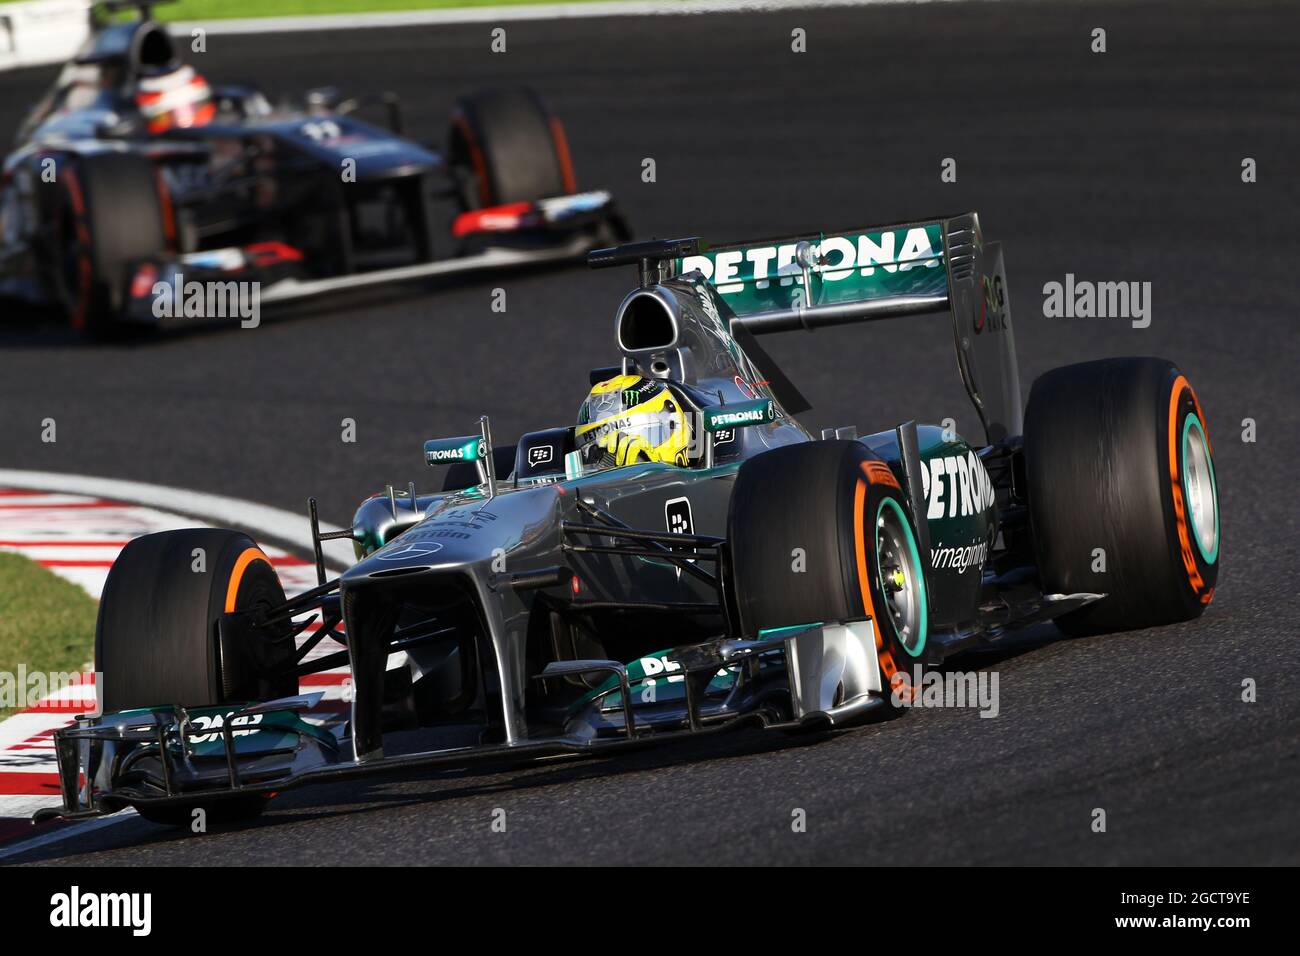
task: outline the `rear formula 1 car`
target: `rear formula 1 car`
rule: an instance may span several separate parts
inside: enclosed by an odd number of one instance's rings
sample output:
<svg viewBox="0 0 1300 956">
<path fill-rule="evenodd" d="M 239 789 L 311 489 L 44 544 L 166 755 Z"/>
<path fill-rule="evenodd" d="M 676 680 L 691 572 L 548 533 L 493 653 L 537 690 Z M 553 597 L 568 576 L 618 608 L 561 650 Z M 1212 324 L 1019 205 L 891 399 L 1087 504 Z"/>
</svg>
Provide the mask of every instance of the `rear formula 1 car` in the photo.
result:
<svg viewBox="0 0 1300 956">
<path fill-rule="evenodd" d="M 625 238 L 625 229 L 607 191 L 579 192 L 563 128 L 538 94 L 526 88 L 493 89 L 462 96 L 453 110 L 445 150 L 404 136 L 401 107 L 391 95 L 369 100 L 343 97 L 331 88 L 310 91 L 299 105 L 275 106 L 254 86 L 212 86 L 182 59 L 167 30 L 143 17 L 133 22 L 102 20 L 23 125 L 0 179 L 0 294 L 61 311 L 78 330 L 99 338 L 175 320 L 238 318 L 246 324 L 254 287 L 258 306 L 377 284 L 577 258 L 595 246 Z M 135 3 L 98 3 L 109 11 Z"/>
<path fill-rule="evenodd" d="M 703 249 L 697 240 L 646 242 L 591 253 L 592 265 L 636 264 L 641 280 L 615 313 L 619 364 L 593 371 L 577 425 L 546 428 L 498 445 L 485 418 L 475 434 L 428 441 L 425 461 L 447 469 L 442 492 L 389 491 L 363 501 L 347 531 L 358 560 L 336 579 L 327 581 L 313 504 L 319 587 L 287 600 L 266 555 L 241 532 L 209 529 L 165 532 L 132 540 L 113 567 L 104 590 L 95 646 L 102 713 L 55 734 L 65 805 L 43 815 L 88 816 L 133 806 L 150 819 L 183 822 L 197 806 L 232 816 L 257 812 L 272 793 L 309 782 L 416 767 L 603 751 L 748 726 L 794 730 L 843 726 L 906 711 L 926 666 L 1035 622 L 1051 620 L 1075 635 L 1166 624 L 1198 617 L 1212 600 L 1219 559 L 1218 499 L 1205 417 L 1189 382 L 1170 362 L 1145 357 L 1087 362 L 1043 374 L 1022 407 L 1000 244 L 985 241 L 974 213 L 938 220 Z M 808 406 L 758 343 L 759 334 L 935 313 L 949 314 L 961 376 L 983 428 L 978 442 L 913 420 L 862 436 L 853 425 L 813 435 L 794 417 Z M 303 673 L 346 664 L 351 666 L 350 714 L 333 725 L 306 719 L 313 698 L 297 696 Z M 346 647 L 307 665 L 307 655 L 326 637 Z"/>
</svg>

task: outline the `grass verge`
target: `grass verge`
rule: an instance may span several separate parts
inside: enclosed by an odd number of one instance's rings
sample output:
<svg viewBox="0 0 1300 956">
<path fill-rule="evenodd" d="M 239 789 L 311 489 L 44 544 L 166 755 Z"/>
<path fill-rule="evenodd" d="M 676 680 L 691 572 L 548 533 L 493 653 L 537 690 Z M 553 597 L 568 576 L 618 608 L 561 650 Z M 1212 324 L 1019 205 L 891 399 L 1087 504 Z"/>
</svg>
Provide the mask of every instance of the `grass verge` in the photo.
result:
<svg viewBox="0 0 1300 956">
<path fill-rule="evenodd" d="M 0 551 L 0 672 L 16 675 L 20 664 L 29 672 L 80 672 L 92 658 L 97 604 L 82 588 L 61 578 L 38 563 L 20 555 Z M 0 720 L 20 709 L 0 707 Z"/>
<path fill-rule="evenodd" d="M 518 5 L 556 2 L 556 0 L 180 0 L 174 3 L 160 3 L 153 13 L 161 21 L 199 21 L 211 19 L 246 18 L 250 17 L 381 12 Z"/>
</svg>

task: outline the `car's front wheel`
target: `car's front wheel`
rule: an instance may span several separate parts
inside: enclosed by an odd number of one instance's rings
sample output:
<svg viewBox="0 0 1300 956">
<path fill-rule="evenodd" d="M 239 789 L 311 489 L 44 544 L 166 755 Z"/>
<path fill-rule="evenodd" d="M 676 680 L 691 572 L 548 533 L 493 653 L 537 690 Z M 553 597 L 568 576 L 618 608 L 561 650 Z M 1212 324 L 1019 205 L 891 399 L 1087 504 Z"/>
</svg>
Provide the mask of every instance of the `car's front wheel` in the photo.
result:
<svg viewBox="0 0 1300 956">
<path fill-rule="evenodd" d="M 95 641 L 97 692 L 103 713 L 173 705 L 191 708 L 291 696 L 299 690 L 294 665 L 294 644 L 288 623 L 256 629 L 254 634 L 221 631 L 217 624 L 222 615 L 282 605 L 286 597 L 273 565 L 249 537 L 237 531 L 201 528 L 161 532 L 129 541 L 109 572 L 101 599 Z M 267 800 L 254 796 L 222 801 L 199 801 L 154 808 L 141 805 L 138 810 L 147 820 L 174 825 L 188 825 L 195 809 L 202 808 L 211 823 L 257 816 Z"/>
<path fill-rule="evenodd" d="M 894 712 L 908 695 L 912 671 L 924 654 L 929 633 L 927 581 L 906 497 L 890 467 L 859 442 L 832 440 L 793 444 L 762 453 L 741 465 L 731 499 L 727 531 L 732 592 L 742 634 L 752 637 L 769 630 L 803 624 L 872 618 L 883 695 L 889 709 Z"/>
<path fill-rule="evenodd" d="M 118 337 L 130 328 L 121 318 L 129 297 L 133 264 L 162 256 L 167 242 L 162 186 L 151 160 L 135 154 L 110 152 L 65 159 L 55 169 L 55 181 L 51 188 L 51 207 L 47 211 L 52 243 L 48 258 L 49 280 L 57 304 L 62 308 L 74 330 L 97 339 Z"/>
</svg>

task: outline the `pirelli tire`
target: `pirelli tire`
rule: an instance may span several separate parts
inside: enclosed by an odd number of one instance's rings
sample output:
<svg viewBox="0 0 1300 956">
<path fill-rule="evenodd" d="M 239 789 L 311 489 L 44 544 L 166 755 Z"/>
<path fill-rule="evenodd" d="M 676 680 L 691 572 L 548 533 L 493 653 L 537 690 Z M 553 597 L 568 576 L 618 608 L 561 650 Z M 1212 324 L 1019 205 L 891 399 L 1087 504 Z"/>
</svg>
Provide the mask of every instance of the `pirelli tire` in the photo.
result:
<svg viewBox="0 0 1300 956">
<path fill-rule="evenodd" d="M 830 440 L 793 444 L 762 453 L 741 465 L 731 499 L 727 525 L 729 589 L 742 633 L 753 636 L 765 630 L 808 623 L 871 618 L 886 707 L 892 715 L 898 713 L 911 694 L 911 671 L 924 655 L 928 633 L 928 597 L 924 563 L 918 547 L 905 493 L 889 466 L 859 442 Z"/>
<path fill-rule="evenodd" d="M 236 632 L 219 633 L 218 621 L 222 614 L 275 606 L 285 601 L 283 588 L 269 559 L 247 535 L 231 530 L 199 528 L 169 531 L 139 537 L 128 543 L 110 569 L 101 598 L 95 636 L 95 658 L 101 707 L 104 713 L 175 704 L 192 708 L 289 696 L 297 693 L 297 679 L 293 668 L 294 644 L 288 623 L 249 635 Z M 189 825 L 194 810 L 201 807 L 212 823 L 240 819 L 260 813 L 267 800 L 254 797 L 156 807 L 138 806 L 141 815 L 160 824 Z M 151 772 L 147 761 L 143 762 L 140 773 Z"/>
<path fill-rule="evenodd" d="M 1216 479 L 1206 418 L 1191 384 L 1171 362 L 1155 358 L 1115 358 L 1066 366 L 1047 372 L 1033 384 L 1026 413 L 1024 443 L 1029 511 L 1041 584 L 1045 594 L 1097 593 L 1106 597 L 1056 620 L 1063 632 L 1079 635 L 1171 624 L 1199 617 L 1213 599 L 1220 561 L 1220 522 Z"/>
<path fill-rule="evenodd" d="M 482 90 L 458 99 L 452 112 L 448 154 L 452 167 L 461 173 L 463 206 L 472 209 L 532 201 L 576 192 L 576 183 L 564 128 L 536 91 L 523 87 Z"/>
<path fill-rule="evenodd" d="M 64 311 L 73 330 L 95 339 L 119 338 L 135 327 L 121 319 L 128 300 L 133 263 L 162 256 L 167 243 L 164 187 L 151 160 L 130 152 L 108 152 L 65 158 L 56 167 L 49 217 L 52 241 L 48 263 L 49 282 L 56 304 Z"/>
</svg>

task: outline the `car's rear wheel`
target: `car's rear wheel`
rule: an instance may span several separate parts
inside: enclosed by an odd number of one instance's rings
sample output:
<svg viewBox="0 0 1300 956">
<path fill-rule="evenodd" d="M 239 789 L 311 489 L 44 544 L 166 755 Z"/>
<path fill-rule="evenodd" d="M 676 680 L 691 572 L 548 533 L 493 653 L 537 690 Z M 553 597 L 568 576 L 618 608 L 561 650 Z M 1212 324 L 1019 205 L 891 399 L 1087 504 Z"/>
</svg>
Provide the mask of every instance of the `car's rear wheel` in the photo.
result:
<svg viewBox="0 0 1300 956">
<path fill-rule="evenodd" d="M 129 297 L 133 263 L 159 257 L 166 249 L 167 237 L 162 189 L 154 165 L 144 157 L 129 153 L 102 153 L 66 160 L 55 168 L 54 207 L 50 212 L 53 242 L 48 268 L 53 295 L 76 331 L 100 339 L 121 336 L 133 328 L 120 320 Z"/>
<path fill-rule="evenodd" d="M 293 667 L 294 643 L 287 623 L 247 633 L 236 629 L 219 632 L 218 621 L 223 614 L 276 606 L 286 599 L 277 574 L 266 555 L 243 533 L 220 529 L 186 529 L 143 536 L 128 543 L 110 570 L 100 603 L 95 642 L 99 700 L 104 713 L 175 704 L 193 708 L 294 695 L 299 687 Z M 266 803 L 261 797 L 228 801 L 196 802 L 162 808 L 140 807 L 139 812 L 148 819 L 171 824 L 188 824 L 194 808 L 202 807 L 214 823 L 258 814 Z"/>
<path fill-rule="evenodd" d="M 1205 417 L 1191 385 L 1173 364 L 1156 358 L 1118 358 L 1078 364 L 1048 371 L 1034 383 L 1026 411 L 1024 442 L 1030 515 L 1042 588 L 1046 594 L 1098 593 L 1106 597 L 1057 619 L 1058 627 L 1073 635 L 1162 625 L 1197 618 L 1213 599 L 1220 554 L 1220 522 L 1216 479 Z"/>
<path fill-rule="evenodd" d="M 904 493 L 890 468 L 859 442 L 830 440 L 795 444 L 768 451 L 745 462 L 737 475 L 728 518 L 730 584 L 740 629 L 748 637 L 766 630 L 802 624 L 872 618 L 884 697 L 891 712 L 899 708 L 890 691 L 906 699 L 911 670 L 924 654 L 928 635 L 928 599 L 925 570 Z"/>
<path fill-rule="evenodd" d="M 480 91 L 458 99 L 453 112 L 448 153 L 453 169 L 460 173 L 464 208 L 472 209 L 531 201 L 576 192 L 576 183 L 563 127 L 536 92 L 527 88 L 505 88 Z"/>
</svg>

